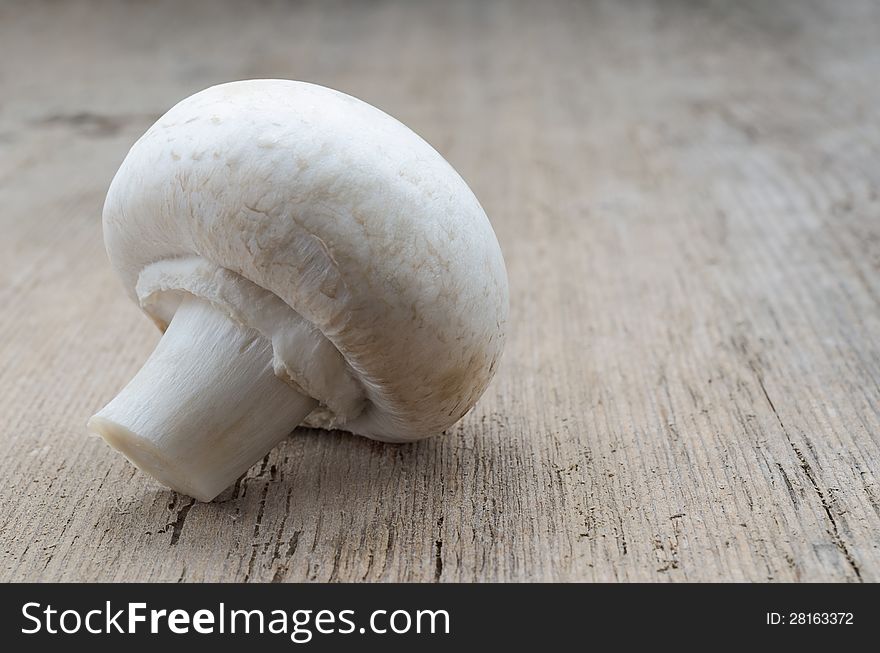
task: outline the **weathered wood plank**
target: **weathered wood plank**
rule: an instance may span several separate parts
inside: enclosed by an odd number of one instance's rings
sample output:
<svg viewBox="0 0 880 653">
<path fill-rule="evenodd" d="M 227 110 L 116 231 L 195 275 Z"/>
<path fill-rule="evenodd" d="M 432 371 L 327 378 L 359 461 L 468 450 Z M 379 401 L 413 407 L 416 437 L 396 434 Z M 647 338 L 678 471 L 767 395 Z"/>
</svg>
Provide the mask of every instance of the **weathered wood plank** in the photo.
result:
<svg viewBox="0 0 880 653">
<path fill-rule="evenodd" d="M 0 432 L 5 454 L 0 462 L 0 580 L 319 580 L 880 580 L 880 164 L 879 12 L 875 3 L 570 2 L 213 4 L 10 3 L 0 6 L 0 307 Z M 213 504 L 198 504 L 153 485 L 84 429 L 84 422 L 134 373 L 159 336 L 123 295 L 103 254 L 100 226 L 102 195 L 130 143 L 173 102 L 211 83 L 253 76 L 307 79 L 345 90 L 389 111 L 431 141 L 469 181 L 493 220 L 508 262 L 512 293 L 510 343 L 496 380 L 476 409 L 445 437 L 399 448 L 340 434 L 298 430 Z"/>
</svg>

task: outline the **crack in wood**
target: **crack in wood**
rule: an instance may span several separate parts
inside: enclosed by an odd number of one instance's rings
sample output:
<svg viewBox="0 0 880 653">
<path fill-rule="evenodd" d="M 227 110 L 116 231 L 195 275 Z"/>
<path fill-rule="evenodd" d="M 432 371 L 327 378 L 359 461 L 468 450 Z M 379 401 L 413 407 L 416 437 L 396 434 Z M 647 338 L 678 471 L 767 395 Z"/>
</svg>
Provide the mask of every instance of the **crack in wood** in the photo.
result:
<svg viewBox="0 0 880 653">
<path fill-rule="evenodd" d="M 441 579 L 443 571 L 443 541 L 442 532 L 444 520 L 444 516 L 441 515 L 437 521 L 438 538 L 435 541 L 435 553 L 434 582 L 439 582 Z"/>
<path fill-rule="evenodd" d="M 191 498 L 190 501 L 180 507 L 177 513 L 175 521 L 171 524 L 172 528 L 172 533 L 169 546 L 176 546 L 179 540 L 187 517 L 196 500 Z"/>
<path fill-rule="evenodd" d="M 861 571 L 858 564 L 842 536 L 830 505 L 826 499 L 826 495 L 820 487 L 812 467 L 792 439 L 779 414 L 765 386 L 762 374 L 752 364 L 752 369 L 756 376 L 758 384 L 786 439 L 798 460 L 801 468 L 811 485 L 818 499 L 829 524 L 826 530 L 836 547 L 838 548 L 859 582 L 863 581 Z"/>
</svg>

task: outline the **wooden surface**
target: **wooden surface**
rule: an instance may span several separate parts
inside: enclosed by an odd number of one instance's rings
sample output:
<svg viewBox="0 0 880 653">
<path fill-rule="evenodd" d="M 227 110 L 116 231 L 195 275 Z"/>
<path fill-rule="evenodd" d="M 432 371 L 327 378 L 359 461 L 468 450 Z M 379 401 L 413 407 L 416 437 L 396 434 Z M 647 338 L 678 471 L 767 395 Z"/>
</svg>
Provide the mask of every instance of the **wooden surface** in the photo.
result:
<svg viewBox="0 0 880 653">
<path fill-rule="evenodd" d="M 0 580 L 470 581 L 475 580 L 880 580 L 880 39 L 880 11 L 876 3 L 755 2 L 210 3 L 0 3 L 0 434 Z M 392 113 L 431 142 L 467 179 L 492 219 L 507 259 L 512 295 L 509 345 L 497 376 L 480 404 L 444 437 L 409 446 L 383 445 L 340 433 L 298 430 L 213 504 L 202 504 L 159 488 L 84 429 L 84 424 L 134 373 L 160 337 L 124 295 L 102 251 L 100 219 L 103 194 L 130 144 L 172 103 L 210 84 L 249 76 L 305 79 L 345 90 Z"/>
</svg>

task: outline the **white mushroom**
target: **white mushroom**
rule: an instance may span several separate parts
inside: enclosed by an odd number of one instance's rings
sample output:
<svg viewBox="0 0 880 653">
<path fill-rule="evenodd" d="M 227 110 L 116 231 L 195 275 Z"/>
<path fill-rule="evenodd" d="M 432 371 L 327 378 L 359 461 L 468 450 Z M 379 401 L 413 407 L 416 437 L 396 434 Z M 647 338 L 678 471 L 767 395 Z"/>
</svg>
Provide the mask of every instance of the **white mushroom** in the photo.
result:
<svg viewBox="0 0 880 653">
<path fill-rule="evenodd" d="M 451 426 L 473 406 L 490 381 L 503 347 L 509 293 L 503 259 L 488 219 L 468 186 L 438 153 L 405 126 L 365 102 L 323 87 L 294 81 L 256 80 L 218 85 L 187 98 L 170 110 L 135 143 L 113 180 L 104 205 L 104 236 L 109 257 L 131 297 L 166 333 L 134 379 L 89 422 L 89 427 L 161 483 L 206 502 L 214 498 L 300 424 L 342 429 L 383 441 L 410 441 L 436 434 Z"/>
</svg>

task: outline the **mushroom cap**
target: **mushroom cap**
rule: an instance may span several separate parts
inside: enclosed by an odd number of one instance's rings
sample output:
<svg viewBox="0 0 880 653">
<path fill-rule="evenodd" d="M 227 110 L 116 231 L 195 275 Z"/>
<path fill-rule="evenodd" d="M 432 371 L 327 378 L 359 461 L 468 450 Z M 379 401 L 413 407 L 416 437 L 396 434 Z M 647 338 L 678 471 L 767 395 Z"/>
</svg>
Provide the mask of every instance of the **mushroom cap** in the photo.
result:
<svg viewBox="0 0 880 653">
<path fill-rule="evenodd" d="M 466 183 L 430 145 L 395 119 L 356 98 L 310 83 L 281 80 L 251 80 L 224 84 L 201 91 L 175 105 L 134 144 L 111 183 L 103 213 L 105 243 L 111 262 L 129 293 L 161 327 L 168 325 L 176 303 L 147 301 L 156 288 L 144 289 L 144 271 L 192 259 L 217 267 L 215 279 L 231 277 L 269 292 L 315 329 L 339 353 L 356 398 L 342 403 L 333 396 L 315 396 L 323 406 L 306 422 L 348 430 L 380 440 L 405 441 L 433 435 L 452 425 L 472 407 L 491 379 L 503 348 L 508 310 L 507 276 L 500 248 L 487 217 Z M 294 369 L 302 369 L 288 352 L 275 350 Z M 175 289 L 167 285 L 159 290 L 194 290 L 197 282 Z M 336 393 L 330 384 L 318 393 Z M 290 379 L 303 388 L 307 379 Z"/>
</svg>

